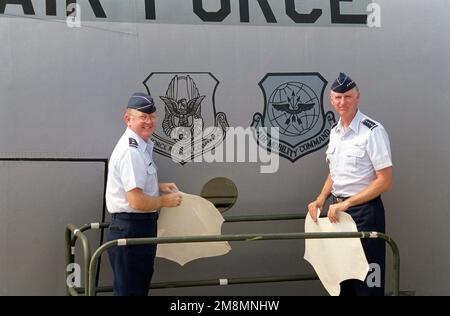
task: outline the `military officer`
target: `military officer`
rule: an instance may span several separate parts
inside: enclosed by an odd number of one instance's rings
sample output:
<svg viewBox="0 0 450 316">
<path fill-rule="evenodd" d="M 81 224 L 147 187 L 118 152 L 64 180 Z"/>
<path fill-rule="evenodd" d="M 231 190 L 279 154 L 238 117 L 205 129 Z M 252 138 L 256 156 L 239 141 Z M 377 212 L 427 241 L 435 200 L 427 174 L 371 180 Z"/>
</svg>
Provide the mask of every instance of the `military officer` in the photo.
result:
<svg viewBox="0 0 450 316">
<path fill-rule="evenodd" d="M 313 219 L 317 222 L 317 209 L 322 210 L 326 200 L 331 196 L 331 203 L 327 212 L 328 219 L 334 223 L 339 221 L 339 212 L 346 212 L 350 214 L 356 223 L 358 231 L 370 231 L 385 232 L 385 212 L 381 198 L 381 194 L 391 189 L 393 180 L 392 163 L 389 139 L 385 129 L 380 123 L 370 118 L 359 111 L 360 92 L 355 82 L 347 74 L 341 73 L 331 86 L 330 99 L 333 106 L 340 118 L 331 131 L 330 140 L 326 154 L 326 160 L 329 165 L 329 173 L 321 192 L 317 198 L 308 205 L 309 213 Z M 361 239 L 362 245 L 371 269 L 364 283 L 358 280 L 347 280 L 341 283 L 341 295 L 384 295 L 385 249 L 385 241 L 380 239 Z"/>
<path fill-rule="evenodd" d="M 158 183 L 157 170 L 152 156 L 153 150 L 153 143 L 150 138 L 157 126 L 156 108 L 152 97 L 144 93 L 134 93 L 129 100 L 124 118 L 127 128 L 114 149 L 110 158 L 106 194 L 106 204 L 112 218 L 108 233 L 108 240 L 131 238 L 157 237 L 157 226 L 158 210 L 162 207 L 174 207 L 180 205 L 182 198 L 175 183 Z M 149 286 L 152 278 L 154 261 L 156 250 L 156 244 L 149 245 L 118 246 L 107 249 L 114 276 L 114 294 L 122 296 L 143 296 L 148 295 Z M 166 194 L 160 196 L 160 191 Z"/>
</svg>

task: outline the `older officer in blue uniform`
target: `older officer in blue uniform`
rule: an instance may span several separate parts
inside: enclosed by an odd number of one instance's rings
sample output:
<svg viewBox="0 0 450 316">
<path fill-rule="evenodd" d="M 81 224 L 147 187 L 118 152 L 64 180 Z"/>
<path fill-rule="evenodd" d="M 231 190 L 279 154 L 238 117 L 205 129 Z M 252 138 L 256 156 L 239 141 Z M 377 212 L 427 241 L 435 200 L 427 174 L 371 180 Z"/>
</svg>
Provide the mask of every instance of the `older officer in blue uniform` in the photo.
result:
<svg viewBox="0 0 450 316">
<path fill-rule="evenodd" d="M 327 214 L 330 221 L 334 223 L 339 221 L 339 212 L 346 212 L 351 215 L 355 222 L 359 231 L 370 231 L 385 232 L 385 212 L 381 198 L 381 194 L 391 189 L 393 180 L 391 154 L 388 136 L 383 126 L 379 123 L 360 112 L 358 106 L 360 99 L 360 92 L 354 81 L 344 73 L 341 73 L 332 85 L 330 96 L 332 105 L 340 116 L 339 120 L 332 129 L 326 156 L 330 171 L 320 194 L 308 207 L 311 217 L 316 220 L 318 209 L 322 210 L 326 200 L 331 196 L 331 202 Z M 341 295 L 384 295 L 385 249 L 385 241 L 378 239 L 362 239 L 361 241 L 368 261 L 373 270 L 369 271 L 364 283 L 358 280 L 347 280 L 341 283 Z M 379 276 L 374 274 L 370 281 L 367 279 L 379 270 Z"/>
<path fill-rule="evenodd" d="M 181 195 L 174 183 L 158 183 L 157 170 L 152 157 L 153 149 L 153 142 L 149 139 L 157 127 L 157 120 L 156 109 L 152 97 L 144 93 L 136 93 L 130 98 L 124 118 L 127 128 L 115 147 L 110 159 L 106 195 L 106 201 L 108 210 L 111 214 L 112 219 L 108 234 L 108 240 L 131 238 L 157 237 L 157 226 L 158 210 L 162 207 L 175 207 L 181 203 Z M 153 273 L 153 268 L 156 251 L 156 245 L 134 245 L 108 248 L 108 253 L 114 275 L 114 294 L 122 296 L 146 296 L 148 292 Z M 168 194 L 160 196 L 160 191 Z"/>
</svg>

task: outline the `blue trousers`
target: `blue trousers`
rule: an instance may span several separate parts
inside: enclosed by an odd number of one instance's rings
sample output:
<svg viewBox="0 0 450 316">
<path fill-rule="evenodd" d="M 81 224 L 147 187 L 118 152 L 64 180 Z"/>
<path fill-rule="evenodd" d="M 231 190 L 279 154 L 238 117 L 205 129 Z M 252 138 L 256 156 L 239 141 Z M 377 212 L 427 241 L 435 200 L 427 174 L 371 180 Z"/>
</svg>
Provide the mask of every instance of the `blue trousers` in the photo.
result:
<svg viewBox="0 0 450 316">
<path fill-rule="evenodd" d="M 147 296 L 153 273 L 154 260 L 156 253 L 157 244 L 143 245 L 119 246 L 114 247 L 107 249 L 114 276 L 114 294 L 118 296 Z M 128 238 L 144 238 L 157 236 L 157 224 L 158 212 L 150 213 L 118 213 L 112 214 L 112 219 L 108 234 L 108 241 L 117 239 Z"/>
<path fill-rule="evenodd" d="M 379 239 L 363 238 L 361 242 L 369 265 L 380 267 L 369 271 L 369 272 L 364 282 L 353 279 L 341 282 L 341 291 L 340 296 L 383 296 L 385 287 L 385 251 L 386 245 L 384 240 Z M 347 213 L 351 215 L 357 226 L 358 231 L 372 231 L 385 233 L 385 210 L 381 198 L 377 197 L 369 202 L 349 208 Z"/>
</svg>

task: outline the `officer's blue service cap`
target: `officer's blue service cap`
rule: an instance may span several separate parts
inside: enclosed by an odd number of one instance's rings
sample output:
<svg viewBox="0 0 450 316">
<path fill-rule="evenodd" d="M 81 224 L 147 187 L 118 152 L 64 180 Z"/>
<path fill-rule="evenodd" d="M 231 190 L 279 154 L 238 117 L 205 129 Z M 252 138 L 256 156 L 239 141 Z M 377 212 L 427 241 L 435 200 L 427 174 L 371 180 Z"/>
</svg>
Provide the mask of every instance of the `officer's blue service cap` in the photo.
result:
<svg viewBox="0 0 450 316">
<path fill-rule="evenodd" d="M 129 100 L 127 107 L 127 108 L 132 109 L 133 109 L 149 114 L 153 113 L 157 110 L 156 109 L 153 98 L 149 95 L 145 93 L 138 92 L 133 94 Z"/>
<path fill-rule="evenodd" d="M 333 83 L 331 87 L 331 90 L 338 93 L 344 93 L 356 87 L 356 83 L 347 75 L 346 74 L 341 72 L 338 77 Z"/>
</svg>

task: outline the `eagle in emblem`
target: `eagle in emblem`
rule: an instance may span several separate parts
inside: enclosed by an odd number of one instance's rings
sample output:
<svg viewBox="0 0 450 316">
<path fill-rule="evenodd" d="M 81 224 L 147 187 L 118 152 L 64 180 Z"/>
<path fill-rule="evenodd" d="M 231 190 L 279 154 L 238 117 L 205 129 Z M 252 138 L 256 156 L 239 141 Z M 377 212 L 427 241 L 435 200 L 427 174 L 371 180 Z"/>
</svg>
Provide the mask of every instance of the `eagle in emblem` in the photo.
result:
<svg viewBox="0 0 450 316">
<path fill-rule="evenodd" d="M 297 116 L 302 112 L 307 111 L 313 108 L 315 104 L 313 103 L 300 103 L 300 96 L 296 98 L 296 94 L 292 91 L 292 96 L 287 98 L 288 103 L 285 102 L 272 104 L 275 110 L 287 113 L 288 117 L 285 123 L 287 126 L 291 122 L 297 122 L 300 124 L 302 123 L 301 119 Z"/>
<path fill-rule="evenodd" d="M 160 96 L 160 98 L 165 104 L 165 116 L 162 125 L 163 130 L 166 135 L 170 137 L 173 129 L 177 127 L 187 127 L 191 128 L 191 136 L 197 135 L 203 131 L 203 121 L 201 117 L 201 104 L 205 97 L 206 96 L 200 96 L 199 92 L 193 79 L 189 75 L 185 76 L 180 76 L 176 75 L 172 79 L 169 85 L 165 96 Z M 200 126 L 194 123 L 195 120 L 201 120 Z"/>
</svg>

